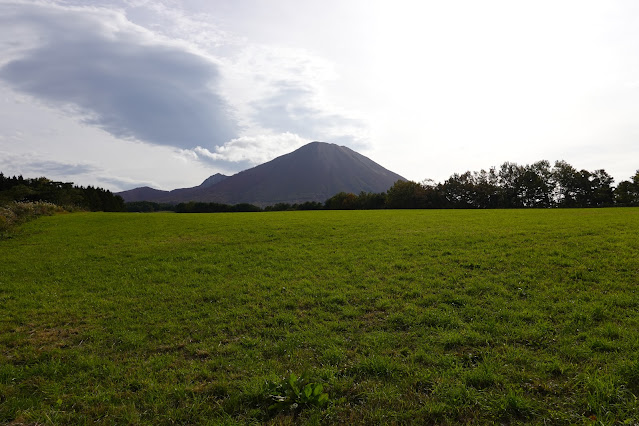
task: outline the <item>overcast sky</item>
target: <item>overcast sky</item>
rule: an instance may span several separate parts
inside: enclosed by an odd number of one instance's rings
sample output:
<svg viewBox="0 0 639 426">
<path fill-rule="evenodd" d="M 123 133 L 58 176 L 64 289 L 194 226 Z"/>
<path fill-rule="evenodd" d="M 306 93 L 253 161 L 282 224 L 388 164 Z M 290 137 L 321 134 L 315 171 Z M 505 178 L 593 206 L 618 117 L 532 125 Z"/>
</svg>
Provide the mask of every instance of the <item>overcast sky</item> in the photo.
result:
<svg viewBox="0 0 639 426">
<path fill-rule="evenodd" d="M 578 169 L 604 169 L 618 181 L 628 179 L 639 167 L 639 1 L 551 1 L 251 0 L 128 0 L 24 1 L 0 0 L 0 170 L 6 175 L 41 176 L 118 191 L 144 185 L 162 189 L 195 186 L 214 173 L 232 174 L 269 160 L 316 140 L 346 145 L 408 179 L 443 181 L 454 173 L 497 166 L 506 161 L 528 164 L 541 160 L 566 160 Z"/>
</svg>

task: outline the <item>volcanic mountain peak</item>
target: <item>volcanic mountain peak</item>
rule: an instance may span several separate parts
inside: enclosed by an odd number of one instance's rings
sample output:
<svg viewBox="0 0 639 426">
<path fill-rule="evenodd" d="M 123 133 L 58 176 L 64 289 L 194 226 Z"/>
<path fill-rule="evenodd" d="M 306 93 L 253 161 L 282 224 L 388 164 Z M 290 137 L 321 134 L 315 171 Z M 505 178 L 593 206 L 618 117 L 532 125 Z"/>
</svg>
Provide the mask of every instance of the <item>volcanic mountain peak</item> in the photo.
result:
<svg viewBox="0 0 639 426">
<path fill-rule="evenodd" d="M 159 198 L 146 200 L 164 202 L 182 202 L 191 201 L 216 202 L 229 204 L 248 203 L 264 206 L 279 203 L 299 203 L 307 201 L 323 201 L 340 192 L 384 192 L 398 180 L 406 179 L 388 170 L 366 157 L 346 147 L 324 142 L 312 142 L 290 153 L 283 155 L 263 164 L 227 177 L 223 175 L 213 175 L 198 187 L 175 190 L 161 194 Z M 127 193 L 138 189 L 120 193 L 126 201 L 132 201 Z"/>
</svg>

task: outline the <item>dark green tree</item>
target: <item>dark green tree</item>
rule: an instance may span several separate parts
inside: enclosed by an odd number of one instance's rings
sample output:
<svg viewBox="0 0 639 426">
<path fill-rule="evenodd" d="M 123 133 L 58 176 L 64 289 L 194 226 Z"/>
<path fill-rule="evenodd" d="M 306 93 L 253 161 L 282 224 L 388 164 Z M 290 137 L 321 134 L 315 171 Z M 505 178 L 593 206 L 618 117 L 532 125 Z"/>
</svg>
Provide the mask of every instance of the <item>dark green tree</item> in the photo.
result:
<svg viewBox="0 0 639 426">
<path fill-rule="evenodd" d="M 580 176 L 576 169 L 566 162 L 562 160 L 560 161 L 556 161 L 552 171 L 551 177 L 553 186 L 554 198 L 555 202 L 558 207 L 578 207 L 577 196 L 579 189 L 579 182 Z"/>
<path fill-rule="evenodd" d="M 549 161 L 542 160 L 533 164 L 519 168 L 519 174 L 516 179 L 516 195 L 519 203 L 522 207 L 537 208 L 547 208 L 552 206 L 552 175 Z"/>
<path fill-rule="evenodd" d="M 386 199 L 386 207 L 392 209 L 409 209 L 424 208 L 425 206 L 426 192 L 424 186 L 413 181 L 407 181 L 397 180 L 387 192 Z"/>
<path fill-rule="evenodd" d="M 362 191 L 357 197 L 357 201 L 356 202 L 359 209 L 369 210 L 376 209 L 382 209 L 385 207 L 386 199 L 386 193 L 378 193 L 366 192 Z"/>
<path fill-rule="evenodd" d="M 480 172 L 474 172 L 473 176 L 474 186 L 474 199 L 473 204 L 479 208 L 497 208 L 499 204 L 499 196 L 500 189 L 498 183 L 498 176 L 495 168 L 492 168 L 488 171 L 482 169 Z"/>
<path fill-rule="evenodd" d="M 325 209 L 338 210 L 347 210 L 358 209 L 358 197 L 352 193 L 341 192 L 326 200 L 325 205 Z"/>
<path fill-rule="evenodd" d="M 452 208 L 463 208 L 463 209 L 480 207 L 478 204 L 478 195 L 476 189 L 472 173 L 468 171 L 460 175 L 455 173 L 450 178 L 446 180 L 442 186 L 444 196 L 446 200 L 446 206 Z"/>
<path fill-rule="evenodd" d="M 639 169 L 634 176 L 629 180 L 621 181 L 614 190 L 614 196 L 615 204 L 619 206 L 630 207 L 635 207 L 639 206 Z"/>
<path fill-rule="evenodd" d="M 614 205 L 614 191 L 613 184 L 614 180 L 603 168 L 595 171 L 591 174 L 591 188 L 592 192 L 591 201 L 591 207 L 608 207 Z"/>
<path fill-rule="evenodd" d="M 521 200 L 520 195 L 521 176 L 524 172 L 524 168 L 514 163 L 506 162 L 502 164 L 498 173 L 498 179 L 500 190 L 500 196 L 499 207 L 508 208 L 515 208 L 524 207 L 523 201 Z"/>
</svg>

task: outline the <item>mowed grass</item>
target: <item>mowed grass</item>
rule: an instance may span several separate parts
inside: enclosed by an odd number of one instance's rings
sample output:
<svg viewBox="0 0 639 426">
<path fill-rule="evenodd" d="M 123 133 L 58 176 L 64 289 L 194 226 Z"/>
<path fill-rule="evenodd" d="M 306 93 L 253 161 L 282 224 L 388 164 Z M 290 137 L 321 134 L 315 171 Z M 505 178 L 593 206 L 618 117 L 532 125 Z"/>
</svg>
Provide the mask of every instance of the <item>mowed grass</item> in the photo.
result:
<svg viewBox="0 0 639 426">
<path fill-rule="evenodd" d="M 190 424 L 303 423 L 328 424 L 433 423 L 638 424 L 639 412 L 639 208 L 577 210 L 409 211 L 340 211 L 215 214 L 124 214 L 80 213 L 41 218 L 22 227 L 14 237 L 0 241 L 0 423 L 17 424 Z M 269 410 L 268 381 L 278 381 L 292 372 L 323 385 L 330 398 L 328 404 L 281 411 Z"/>
</svg>

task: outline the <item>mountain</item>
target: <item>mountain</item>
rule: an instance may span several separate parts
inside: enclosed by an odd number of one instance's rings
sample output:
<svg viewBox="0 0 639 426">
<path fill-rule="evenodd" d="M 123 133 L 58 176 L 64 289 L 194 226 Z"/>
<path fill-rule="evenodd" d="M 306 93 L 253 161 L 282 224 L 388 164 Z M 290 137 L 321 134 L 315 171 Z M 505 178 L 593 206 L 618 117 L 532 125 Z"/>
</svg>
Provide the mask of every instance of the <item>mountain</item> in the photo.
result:
<svg viewBox="0 0 639 426">
<path fill-rule="evenodd" d="M 173 198 L 172 194 L 178 194 L 182 197 L 191 193 L 197 193 L 197 189 L 207 188 L 216 184 L 229 177 L 228 176 L 218 173 L 211 176 L 205 180 L 197 187 L 176 189 L 171 191 L 166 191 L 154 189 L 147 186 L 137 188 L 117 193 L 119 195 L 127 202 L 142 201 L 157 201 L 164 202 L 164 200 Z"/>
<path fill-rule="evenodd" d="M 119 193 L 126 201 L 134 201 L 131 196 L 139 197 L 140 193 L 148 197 L 143 200 L 149 201 L 178 203 L 191 201 L 214 202 L 229 204 L 248 203 L 263 206 L 279 203 L 298 203 L 308 201 L 323 201 L 340 192 L 350 192 L 358 194 L 363 191 L 377 193 L 386 191 L 398 180 L 406 180 L 401 176 L 388 170 L 366 157 L 346 147 L 322 142 L 312 142 L 294 151 L 263 164 L 228 177 L 220 178 L 211 177 L 197 187 L 168 191 L 148 190 L 151 188 L 139 188 Z M 135 201 L 142 200 L 136 197 Z"/>
<path fill-rule="evenodd" d="M 159 199 L 166 195 L 171 193 L 168 191 L 159 190 L 145 186 L 121 192 L 115 194 L 121 196 L 125 202 L 144 201 L 150 201 Z"/>
</svg>

